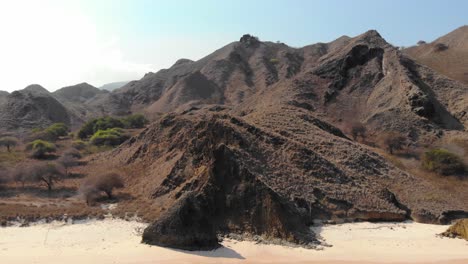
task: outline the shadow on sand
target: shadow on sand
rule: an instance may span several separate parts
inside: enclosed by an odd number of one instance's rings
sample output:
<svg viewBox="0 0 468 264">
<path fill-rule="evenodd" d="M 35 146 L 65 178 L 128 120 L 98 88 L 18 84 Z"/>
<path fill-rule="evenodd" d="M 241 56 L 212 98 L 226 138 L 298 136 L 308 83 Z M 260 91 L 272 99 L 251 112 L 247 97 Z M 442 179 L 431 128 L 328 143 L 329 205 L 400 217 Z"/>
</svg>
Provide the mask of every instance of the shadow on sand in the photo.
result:
<svg viewBox="0 0 468 264">
<path fill-rule="evenodd" d="M 245 259 L 245 258 L 234 250 L 233 249 L 222 246 L 214 250 L 208 251 L 191 251 L 174 249 L 168 248 L 168 249 L 176 251 L 182 253 L 200 256 L 212 258 L 222 258 L 241 259 Z"/>
</svg>

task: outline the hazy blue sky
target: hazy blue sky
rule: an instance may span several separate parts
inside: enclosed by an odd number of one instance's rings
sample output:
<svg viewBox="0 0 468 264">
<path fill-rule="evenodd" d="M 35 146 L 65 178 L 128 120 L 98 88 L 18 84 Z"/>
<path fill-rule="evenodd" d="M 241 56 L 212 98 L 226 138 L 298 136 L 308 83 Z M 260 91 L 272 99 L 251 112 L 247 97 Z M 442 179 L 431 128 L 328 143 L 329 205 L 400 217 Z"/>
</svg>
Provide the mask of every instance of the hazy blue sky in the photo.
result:
<svg viewBox="0 0 468 264">
<path fill-rule="evenodd" d="M 409 46 L 420 40 L 430 41 L 468 23 L 468 1 L 459 0 L 445 1 L 415 0 L 411 1 L 347 0 L 320 1 L 306 0 L 248 0 L 227 1 L 201 0 L 186 1 L 128 0 L 124 1 L 98 0 L 69 1 L 47 0 L 40 1 L 14 0 L 0 2 L 0 30 L 2 37 L 0 52 L 1 89 L 10 91 L 20 89 L 31 83 L 38 83 L 50 90 L 85 81 L 97 86 L 108 82 L 137 79 L 147 72 L 169 67 L 179 58 L 197 59 L 230 42 L 238 40 L 243 33 L 254 34 L 262 40 L 281 41 L 289 45 L 297 47 L 318 42 L 328 42 L 342 35 L 354 36 L 371 29 L 377 29 L 386 40 L 395 45 Z"/>
</svg>

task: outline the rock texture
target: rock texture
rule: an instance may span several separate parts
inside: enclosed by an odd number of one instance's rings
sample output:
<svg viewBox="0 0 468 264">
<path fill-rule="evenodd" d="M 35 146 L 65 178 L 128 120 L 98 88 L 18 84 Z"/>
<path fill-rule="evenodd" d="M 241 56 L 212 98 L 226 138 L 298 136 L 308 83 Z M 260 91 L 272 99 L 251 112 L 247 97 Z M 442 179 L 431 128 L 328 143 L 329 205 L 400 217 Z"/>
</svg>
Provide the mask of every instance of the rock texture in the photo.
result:
<svg viewBox="0 0 468 264">
<path fill-rule="evenodd" d="M 462 199 L 444 196 L 444 190 L 435 188 L 427 182 L 397 169 L 380 156 L 343 136 L 338 129 L 324 122 L 316 122 L 310 113 L 302 112 L 297 118 L 305 121 L 288 123 L 288 127 L 282 126 L 280 120 L 297 110 L 286 106 L 277 113 L 270 112 L 267 116 L 278 124 L 273 129 L 263 124 L 254 124 L 243 118 L 229 114 L 229 109 L 214 107 L 193 108 L 181 114 L 169 114 L 105 157 L 107 166 L 114 168 L 134 168 L 128 179 L 130 191 L 138 194 L 151 202 L 170 209 L 161 212 L 152 225 L 144 232 L 143 241 L 152 244 L 192 250 L 217 246 L 216 234 L 245 233 L 260 236 L 272 241 L 276 239 L 307 246 L 315 242 L 315 237 L 307 227 L 316 219 L 338 221 L 398 221 L 413 219 L 424 222 L 438 223 L 453 217 L 449 212 L 463 212 L 468 210 Z M 421 201 L 417 195 L 428 191 L 444 198 L 438 201 Z M 289 130 L 302 129 L 308 132 L 303 135 L 291 135 Z"/>
<path fill-rule="evenodd" d="M 416 177 L 395 167 L 371 148 L 350 140 L 338 127 L 351 120 L 363 123 L 374 133 L 397 131 L 407 136 L 414 145 L 434 141 L 444 133 L 457 133 L 465 135 L 468 122 L 468 90 L 466 86 L 415 62 L 383 39 L 378 32 L 372 30 L 353 38 L 342 37 L 330 43 L 320 43 L 300 48 L 292 48 L 280 43 L 264 42 L 248 34 L 197 61 L 181 59 L 170 68 L 147 74 L 139 81 L 133 81 L 111 93 L 99 93 L 92 87 L 70 88 L 56 94 L 67 106 L 65 113 L 72 113 L 68 118 L 73 120 L 98 114 L 123 115 L 136 112 L 164 115 L 137 136 L 132 138 L 112 152 L 95 156 L 88 166 L 89 170 L 117 169 L 128 172 L 126 179 L 127 190 L 141 202 L 152 206 L 154 223 L 144 231 L 143 242 L 190 250 L 212 248 L 218 245 L 217 235 L 230 233 L 255 235 L 271 241 L 280 240 L 310 247 L 317 240 L 308 227 L 314 220 L 343 221 L 400 221 L 408 219 L 431 223 L 446 223 L 467 214 L 466 192 L 450 192 L 423 177 Z"/>
<path fill-rule="evenodd" d="M 60 122 L 70 125 L 70 117 L 65 107 L 58 101 L 44 88 L 38 85 L 31 85 L 20 91 L 16 91 L 3 97 L 0 101 L 0 124 L 2 124 L 2 129 L 11 130 L 31 129 L 36 127 L 40 127 L 46 124 L 50 124 Z"/>
</svg>

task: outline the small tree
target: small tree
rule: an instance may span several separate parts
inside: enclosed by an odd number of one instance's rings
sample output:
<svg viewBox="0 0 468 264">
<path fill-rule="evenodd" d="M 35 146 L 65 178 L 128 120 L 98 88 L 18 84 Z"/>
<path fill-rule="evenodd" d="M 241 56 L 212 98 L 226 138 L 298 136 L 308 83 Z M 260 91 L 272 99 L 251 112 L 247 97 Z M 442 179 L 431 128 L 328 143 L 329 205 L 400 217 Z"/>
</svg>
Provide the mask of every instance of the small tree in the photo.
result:
<svg viewBox="0 0 468 264">
<path fill-rule="evenodd" d="M 0 138 L 0 146 L 2 146 L 6 147 L 8 152 L 11 152 L 11 147 L 17 146 L 19 141 L 17 138 L 11 136 L 8 136 Z"/>
<path fill-rule="evenodd" d="M 447 175 L 460 174 L 465 172 L 465 166 L 461 158 L 445 149 L 435 149 L 425 152 L 422 158 L 422 167 L 427 170 L 432 171 L 443 175 Z"/>
<path fill-rule="evenodd" d="M 426 41 L 422 40 L 421 40 L 417 42 L 417 45 L 422 45 L 426 44 Z"/>
<path fill-rule="evenodd" d="M 68 132 L 69 128 L 63 123 L 55 123 L 45 129 L 45 132 L 48 136 L 49 140 L 55 141 L 56 140 L 60 137 L 62 136 L 66 136 Z"/>
<path fill-rule="evenodd" d="M 350 126 L 349 131 L 354 140 L 357 140 L 358 137 L 361 137 L 363 140 L 366 136 L 367 129 L 362 123 L 358 122 L 353 122 Z"/>
<path fill-rule="evenodd" d="M 111 128 L 113 129 L 101 130 L 97 131 L 90 139 L 90 143 L 94 145 L 102 145 L 115 146 L 119 145 L 125 141 L 128 137 L 127 135 L 123 134 L 122 130 L 118 128 Z"/>
<path fill-rule="evenodd" d="M 113 199 L 112 193 L 114 189 L 119 189 L 124 187 L 124 183 L 120 175 L 113 172 L 102 174 L 87 178 L 85 182 L 81 186 L 80 190 L 85 197 L 88 204 L 89 204 L 90 199 L 94 197 L 101 192 L 103 192 L 107 195 L 108 199 Z"/>
<path fill-rule="evenodd" d="M 406 143 L 406 139 L 404 136 L 397 132 L 389 132 L 382 134 L 380 142 L 384 148 L 391 154 L 393 154 L 395 150 L 402 150 Z"/>
<path fill-rule="evenodd" d="M 64 178 L 65 175 L 63 167 L 56 163 L 46 163 L 44 164 L 38 164 L 33 167 L 29 176 L 30 177 L 32 181 L 45 183 L 44 184 L 47 186 L 48 192 L 51 192 L 54 184 Z"/>
<path fill-rule="evenodd" d="M 55 152 L 56 148 L 55 145 L 49 142 L 43 140 L 37 139 L 39 140 L 35 140 L 27 145 L 26 149 L 31 151 L 32 157 L 39 159 L 45 158 L 48 153 L 50 153 Z"/>
<path fill-rule="evenodd" d="M 65 175 L 68 175 L 68 169 L 71 167 L 75 166 L 79 164 L 78 159 L 72 156 L 68 155 L 62 155 L 57 161 L 58 164 L 62 165 L 65 171 Z"/>
</svg>

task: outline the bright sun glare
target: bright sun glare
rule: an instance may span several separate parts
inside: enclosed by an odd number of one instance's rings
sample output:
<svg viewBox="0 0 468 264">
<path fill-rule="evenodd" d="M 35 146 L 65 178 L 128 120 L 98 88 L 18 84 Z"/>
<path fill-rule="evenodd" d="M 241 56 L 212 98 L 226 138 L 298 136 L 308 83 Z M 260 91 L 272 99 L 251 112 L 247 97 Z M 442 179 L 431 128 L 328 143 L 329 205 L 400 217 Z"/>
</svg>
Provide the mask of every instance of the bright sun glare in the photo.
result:
<svg viewBox="0 0 468 264">
<path fill-rule="evenodd" d="M 77 9 L 68 7 L 66 3 L 42 1 L 6 1 L 0 3 L 0 31 L 2 35 L 0 43 L 0 72 L 2 72 L 2 90 L 19 90 L 32 83 L 38 83 L 50 90 L 85 81 L 97 86 L 108 82 L 138 79 L 145 73 L 152 70 L 151 65 L 144 65 L 132 63 L 125 60 L 119 47 L 119 39 L 113 36 L 103 39 L 92 22 Z"/>
</svg>

